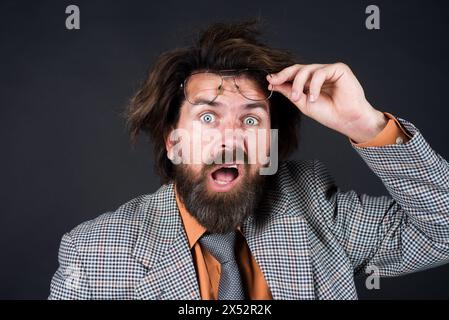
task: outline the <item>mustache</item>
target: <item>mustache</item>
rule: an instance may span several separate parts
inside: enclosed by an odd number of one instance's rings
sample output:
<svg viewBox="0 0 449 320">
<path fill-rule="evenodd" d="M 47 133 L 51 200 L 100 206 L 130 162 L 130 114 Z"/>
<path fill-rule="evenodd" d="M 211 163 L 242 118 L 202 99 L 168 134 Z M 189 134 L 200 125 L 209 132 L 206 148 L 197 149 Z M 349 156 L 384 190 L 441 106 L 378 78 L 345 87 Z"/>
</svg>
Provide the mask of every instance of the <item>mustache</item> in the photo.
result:
<svg viewBox="0 0 449 320">
<path fill-rule="evenodd" d="M 213 156 L 208 159 L 204 165 L 204 169 L 209 169 L 214 167 L 218 164 L 223 164 L 232 163 L 249 165 L 249 159 L 248 154 L 245 150 L 240 147 L 235 147 L 232 149 L 222 149 L 217 153 Z"/>
</svg>

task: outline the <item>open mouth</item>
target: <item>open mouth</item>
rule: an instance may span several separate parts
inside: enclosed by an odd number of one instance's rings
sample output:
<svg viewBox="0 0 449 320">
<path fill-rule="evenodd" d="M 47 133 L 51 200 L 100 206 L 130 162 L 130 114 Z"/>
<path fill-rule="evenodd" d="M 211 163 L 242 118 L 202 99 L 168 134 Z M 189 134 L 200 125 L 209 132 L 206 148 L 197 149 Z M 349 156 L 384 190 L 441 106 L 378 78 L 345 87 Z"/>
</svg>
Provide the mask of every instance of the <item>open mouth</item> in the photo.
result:
<svg viewBox="0 0 449 320">
<path fill-rule="evenodd" d="M 239 175 L 239 172 L 236 164 L 231 166 L 228 166 L 222 167 L 212 172 L 212 177 L 216 183 L 223 185 L 227 184 L 231 182 L 236 179 Z"/>
<path fill-rule="evenodd" d="M 241 175 L 239 165 L 235 164 L 229 164 L 227 165 L 222 165 L 218 167 L 210 173 L 211 183 L 211 187 L 217 191 L 226 191 L 231 189 L 235 184 Z"/>
</svg>

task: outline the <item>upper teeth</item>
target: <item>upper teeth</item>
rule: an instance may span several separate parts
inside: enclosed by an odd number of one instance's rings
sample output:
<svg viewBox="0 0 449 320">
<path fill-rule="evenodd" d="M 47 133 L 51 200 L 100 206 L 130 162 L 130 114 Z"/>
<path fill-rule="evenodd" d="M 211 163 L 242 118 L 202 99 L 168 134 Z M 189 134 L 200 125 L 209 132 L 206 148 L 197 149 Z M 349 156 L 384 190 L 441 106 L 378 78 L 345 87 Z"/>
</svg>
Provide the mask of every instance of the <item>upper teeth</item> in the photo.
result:
<svg viewBox="0 0 449 320">
<path fill-rule="evenodd" d="M 226 165 L 223 167 L 230 168 L 236 168 L 237 170 L 237 165 L 235 164 L 231 165 Z"/>
</svg>

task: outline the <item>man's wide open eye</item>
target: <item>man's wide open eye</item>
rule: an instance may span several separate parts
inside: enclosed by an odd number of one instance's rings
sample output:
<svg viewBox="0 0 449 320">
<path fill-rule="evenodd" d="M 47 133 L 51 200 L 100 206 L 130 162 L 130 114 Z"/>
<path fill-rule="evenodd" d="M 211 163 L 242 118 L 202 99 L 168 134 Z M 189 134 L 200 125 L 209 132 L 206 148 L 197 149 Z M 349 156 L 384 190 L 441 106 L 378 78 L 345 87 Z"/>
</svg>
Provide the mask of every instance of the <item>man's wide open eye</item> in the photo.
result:
<svg viewBox="0 0 449 320">
<path fill-rule="evenodd" d="M 205 123 L 211 123 L 215 121 L 215 116 L 213 114 L 209 113 L 206 113 L 200 116 L 200 120 Z"/>
<path fill-rule="evenodd" d="M 249 116 L 244 119 L 244 124 L 250 126 L 255 126 L 259 124 L 258 118 L 257 120 L 255 117 Z"/>
</svg>

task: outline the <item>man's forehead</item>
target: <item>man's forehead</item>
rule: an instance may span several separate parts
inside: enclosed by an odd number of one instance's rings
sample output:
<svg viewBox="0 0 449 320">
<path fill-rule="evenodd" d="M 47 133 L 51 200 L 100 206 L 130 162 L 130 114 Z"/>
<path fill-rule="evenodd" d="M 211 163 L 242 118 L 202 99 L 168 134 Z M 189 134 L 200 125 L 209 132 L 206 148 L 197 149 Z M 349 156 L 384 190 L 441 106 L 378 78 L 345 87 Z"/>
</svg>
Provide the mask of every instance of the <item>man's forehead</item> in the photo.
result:
<svg viewBox="0 0 449 320">
<path fill-rule="evenodd" d="M 269 112 L 269 105 L 267 101 L 248 101 L 247 99 L 243 101 L 239 101 L 238 103 L 224 102 L 220 101 L 217 99 L 211 102 L 204 100 L 199 99 L 197 102 L 202 104 L 192 105 L 191 104 L 191 108 L 202 107 L 208 106 L 209 107 L 226 108 L 231 106 L 232 105 L 238 105 L 240 108 L 245 109 L 261 109 L 267 112 Z"/>
</svg>

